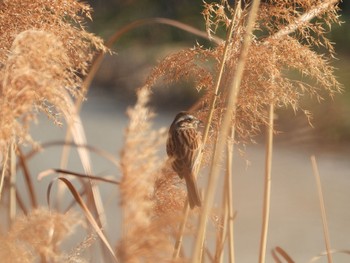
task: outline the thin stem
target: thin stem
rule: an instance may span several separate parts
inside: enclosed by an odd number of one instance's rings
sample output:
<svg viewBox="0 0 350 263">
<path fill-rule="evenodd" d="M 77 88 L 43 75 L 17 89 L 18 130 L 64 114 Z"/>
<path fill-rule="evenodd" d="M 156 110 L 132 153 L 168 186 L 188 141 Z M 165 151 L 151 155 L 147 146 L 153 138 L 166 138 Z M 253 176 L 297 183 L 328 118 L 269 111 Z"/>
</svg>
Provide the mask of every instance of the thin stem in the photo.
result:
<svg viewBox="0 0 350 263">
<path fill-rule="evenodd" d="M 323 3 L 318 5 L 314 8 L 305 13 L 298 18 L 295 22 L 288 25 L 280 30 L 275 34 L 271 36 L 272 39 L 276 39 L 286 35 L 288 35 L 292 33 L 312 19 L 328 9 L 331 5 L 334 5 L 340 1 L 338 0 L 328 0 Z"/>
<path fill-rule="evenodd" d="M 12 223 L 13 222 L 16 216 L 16 159 L 15 148 L 15 144 L 14 140 L 13 140 L 10 147 L 10 207 L 9 205 L 10 211 L 9 210 L 10 223 Z"/>
<path fill-rule="evenodd" d="M 18 206 L 22 211 L 26 216 L 28 214 L 28 210 L 25 205 L 23 200 L 17 188 L 16 193 L 16 199 Z"/>
<path fill-rule="evenodd" d="M 265 263 L 266 254 L 267 236 L 268 232 L 269 220 L 270 210 L 271 188 L 271 177 L 272 157 L 273 141 L 274 111 L 274 105 L 275 104 L 271 103 L 269 109 L 269 123 L 267 129 L 267 138 L 265 158 L 265 176 L 264 189 L 263 210 L 262 227 L 260 243 L 259 263 Z"/>
<path fill-rule="evenodd" d="M 235 262 L 234 239 L 234 220 L 233 197 L 233 168 L 232 170 L 233 162 L 234 141 L 235 135 L 235 131 L 234 127 L 232 127 L 231 136 L 231 141 L 228 142 L 227 147 L 227 170 L 226 175 L 227 179 L 226 186 L 226 191 L 227 195 L 226 195 L 228 210 L 228 231 L 229 251 L 229 262 L 233 263 Z"/>
<path fill-rule="evenodd" d="M 184 218 L 181 222 L 180 227 L 179 225 L 179 230 L 175 244 L 173 255 L 174 260 L 175 259 L 179 257 L 180 252 L 182 245 L 183 237 L 186 225 L 187 220 L 189 213 L 189 206 L 187 201 L 184 207 L 184 211 L 183 214 Z"/>
<path fill-rule="evenodd" d="M 36 192 L 35 192 L 33 183 L 32 178 L 30 174 L 30 171 L 28 167 L 26 158 L 24 157 L 23 153 L 19 147 L 18 146 L 19 157 L 19 161 L 22 168 L 23 173 L 26 183 L 27 188 L 28 186 L 29 195 L 32 207 L 35 208 L 37 208 L 38 204 L 36 196 Z"/>
<path fill-rule="evenodd" d="M 208 136 L 215 108 L 217 99 L 219 95 L 219 89 L 221 85 L 223 73 L 224 72 L 225 64 L 227 59 L 227 55 L 229 50 L 230 42 L 231 44 L 230 39 L 232 38 L 234 25 L 234 20 L 232 19 L 230 26 L 228 30 L 227 36 L 226 38 L 224 50 L 221 61 L 220 68 L 214 91 L 214 92 L 210 106 L 209 114 L 208 117 L 203 136 L 203 145 L 205 145 L 207 141 Z M 202 160 L 202 158 L 199 159 Z"/>
<path fill-rule="evenodd" d="M 313 169 L 313 173 L 316 181 L 319 198 L 321 213 L 323 225 L 323 229 L 325 242 L 326 250 L 328 261 L 328 263 L 333 263 L 331 250 L 330 239 L 329 230 L 327 220 L 326 212 L 323 194 L 321 182 L 318 168 L 315 156 L 313 155 L 312 154 L 311 159 Z"/>
<path fill-rule="evenodd" d="M 219 233 L 217 237 L 216 245 L 216 249 L 215 253 L 214 262 L 222 263 L 223 262 L 224 252 L 225 241 L 227 236 L 228 220 L 229 215 L 228 210 L 227 189 L 226 184 L 227 186 L 227 177 L 228 172 L 226 172 L 225 180 L 223 188 L 222 204 L 221 213 L 221 226 L 219 226 Z"/>
<path fill-rule="evenodd" d="M 260 2 L 259 0 L 253 0 L 247 23 L 246 30 L 243 40 L 242 47 L 233 78 L 232 87 L 229 91 L 229 96 L 227 106 L 227 110 L 224 115 L 222 124 L 218 136 L 218 142 L 214 154 L 210 171 L 209 181 L 208 179 L 207 189 L 201 215 L 195 244 L 192 257 L 192 263 L 199 262 L 203 242 L 205 237 L 207 220 L 209 214 L 214 200 L 216 187 L 221 167 L 222 152 L 224 151 L 226 141 L 228 137 L 232 123 L 232 117 L 236 108 L 238 95 L 248 51 L 251 44 L 251 37 Z"/>
<path fill-rule="evenodd" d="M 6 153 L 5 156 L 5 160 L 4 158 L 3 164 L 1 176 L 0 181 L 0 200 L 1 202 L 2 193 L 4 182 L 5 174 L 7 170 L 8 159 L 9 155 L 9 149 L 4 153 Z"/>
</svg>

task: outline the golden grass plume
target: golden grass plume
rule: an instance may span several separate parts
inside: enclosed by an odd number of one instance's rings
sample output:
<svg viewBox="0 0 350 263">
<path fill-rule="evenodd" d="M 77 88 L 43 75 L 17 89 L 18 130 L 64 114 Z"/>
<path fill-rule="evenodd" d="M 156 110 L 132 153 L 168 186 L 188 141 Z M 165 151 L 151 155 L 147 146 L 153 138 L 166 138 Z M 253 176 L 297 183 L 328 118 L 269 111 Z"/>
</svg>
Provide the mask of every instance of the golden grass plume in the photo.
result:
<svg viewBox="0 0 350 263">
<path fill-rule="evenodd" d="M 166 232 L 167 222 L 162 221 L 157 218 L 154 209 L 154 202 L 153 197 L 155 176 L 158 174 L 162 163 L 158 155 L 159 146 L 164 144 L 165 138 L 163 129 L 156 131 L 152 131 L 151 126 L 152 117 L 154 116 L 147 106 L 150 94 L 150 91 L 146 86 L 138 90 L 136 105 L 128 110 L 128 114 L 130 121 L 125 133 L 125 143 L 121 155 L 121 164 L 122 178 L 120 184 L 120 189 L 122 216 L 122 237 L 117 249 L 118 255 L 123 262 L 153 262 L 159 260 L 162 262 L 167 259 L 171 258 L 171 244 Z"/>
<path fill-rule="evenodd" d="M 82 78 L 87 72 L 88 66 L 96 52 L 106 50 L 101 39 L 85 31 L 83 23 L 85 17 L 90 18 L 90 6 L 72 0 L 54 1 L 45 1 L 41 0 L 29 1 L 0 1 L 0 27 L 2 34 L 0 41 L 0 105 L 2 110 L 0 118 L 2 129 L 0 135 L 0 150 L 3 154 L 10 140 L 14 139 L 19 143 L 26 141 L 31 141 L 28 130 L 30 121 L 34 120 L 39 110 L 44 112 L 56 122 L 61 123 L 58 116 L 63 109 L 69 108 L 67 101 L 69 95 L 76 96 L 82 96 L 80 89 Z"/>
<path fill-rule="evenodd" d="M 13 223 L 9 232 L 5 235 L 1 236 L 2 241 L 0 245 L 0 253 L 1 259 L 5 262 L 34 262 L 39 259 L 51 262 L 63 262 L 68 256 L 60 250 L 60 245 L 62 241 L 69 237 L 77 226 L 81 223 L 74 214 L 70 213 L 62 214 L 42 208 L 39 209 L 33 210 L 30 214 L 17 217 Z"/>
</svg>

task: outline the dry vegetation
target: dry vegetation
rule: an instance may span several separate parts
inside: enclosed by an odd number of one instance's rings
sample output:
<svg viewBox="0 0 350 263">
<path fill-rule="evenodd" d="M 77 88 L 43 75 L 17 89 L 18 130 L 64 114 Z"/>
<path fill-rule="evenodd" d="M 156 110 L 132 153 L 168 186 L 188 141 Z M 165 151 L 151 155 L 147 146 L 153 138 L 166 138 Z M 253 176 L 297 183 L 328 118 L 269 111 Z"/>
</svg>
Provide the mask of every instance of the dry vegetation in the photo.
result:
<svg viewBox="0 0 350 263">
<path fill-rule="evenodd" d="M 309 118 L 309 112 L 300 106 L 300 99 L 307 95 L 320 100 L 341 91 L 341 87 L 335 78 L 329 60 L 335 56 L 333 46 L 325 35 L 332 23 L 338 23 L 337 0 L 300 0 L 252 1 L 248 6 L 237 0 L 232 7 L 225 1 L 204 4 L 203 14 L 209 38 L 214 40 L 212 49 L 197 45 L 166 57 L 151 72 L 144 86 L 138 90 L 136 106 L 128 111 L 130 121 L 125 133 L 124 146 L 119 162 L 121 178 L 113 183 L 119 184 L 122 235 L 118 244 L 110 244 L 102 227 L 106 225 L 102 203 L 92 172 L 88 148 L 77 145 L 86 174 L 78 176 L 82 187 L 78 190 L 68 179 L 60 179 L 68 188 L 83 211 L 81 218 L 86 217 L 87 239 L 70 252 L 61 251 L 60 244 L 80 222 L 71 212 L 71 206 L 66 210 L 55 211 L 53 207 L 39 208 L 32 188 L 35 178 L 31 178 L 21 148 L 29 142 L 31 147 L 37 147 L 30 137 L 29 123 L 36 120 L 38 111 L 42 111 L 56 123 L 66 122 L 75 144 L 86 144 L 85 139 L 72 98 L 79 102 L 87 91 L 81 88 L 86 75 L 90 79 L 89 66 L 96 54 L 107 50 L 101 39 L 85 31 L 84 18 L 90 18 L 90 6 L 71 0 L 47 1 L 4 0 L 0 2 L 0 108 L 0 154 L 1 169 L 0 194 L 3 214 L 7 214 L 10 227 L 1 226 L 0 258 L 6 262 L 88 262 L 81 252 L 91 246 L 91 232 L 96 232 L 101 242 L 101 262 L 201 262 L 223 262 L 223 253 L 234 262 L 233 229 L 232 187 L 225 183 L 222 211 L 212 210 L 218 175 L 225 161 L 227 170 L 231 172 L 232 143 L 248 142 L 266 125 L 269 132 L 266 177 L 269 182 L 269 166 L 271 153 L 274 109 L 291 106 L 295 110 L 302 109 Z M 182 184 L 165 159 L 161 159 L 158 154 L 159 147 L 164 147 L 166 131 L 152 129 L 153 114 L 147 106 L 155 83 L 176 83 L 183 79 L 194 80 L 194 88 L 205 93 L 191 110 L 206 123 L 203 139 L 205 147 L 202 163 L 209 167 L 208 185 L 204 193 L 204 203 L 201 209 L 189 212 Z M 24 171 L 31 198 L 31 208 L 22 203 L 21 193 L 16 187 L 16 162 Z M 206 235 L 207 224 L 213 224 L 217 238 L 215 248 L 207 248 L 203 241 Z M 268 226 L 269 190 L 267 185 L 265 195 L 263 233 Z M 262 234 L 259 262 L 265 262 L 266 235 Z M 187 243 L 196 240 L 193 251 L 181 250 L 184 237 Z M 278 263 L 278 255 L 288 261 L 293 262 L 282 249 L 276 249 L 274 257 Z M 227 32 L 223 41 L 216 35 L 219 29 Z M 294 79 L 288 74 L 290 70 L 300 72 L 299 77 Z M 227 172 L 226 182 L 231 182 L 231 174 Z M 223 155 L 226 143 L 229 150 Z M 67 135 L 67 145 L 71 143 Z M 62 157 L 67 158 L 67 151 Z"/>
</svg>

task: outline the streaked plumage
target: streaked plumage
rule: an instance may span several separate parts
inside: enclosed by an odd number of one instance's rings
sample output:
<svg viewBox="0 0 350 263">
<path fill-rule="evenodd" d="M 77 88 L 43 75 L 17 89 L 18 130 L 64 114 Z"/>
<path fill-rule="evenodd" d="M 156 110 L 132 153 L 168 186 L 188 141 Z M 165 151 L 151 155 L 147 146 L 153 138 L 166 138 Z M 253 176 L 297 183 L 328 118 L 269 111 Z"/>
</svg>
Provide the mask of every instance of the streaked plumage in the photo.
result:
<svg viewBox="0 0 350 263">
<path fill-rule="evenodd" d="M 192 209 L 196 206 L 201 206 L 201 200 L 197 185 L 193 173 L 194 166 L 199 152 L 200 151 L 201 139 L 200 133 L 197 131 L 198 125 L 200 122 L 196 117 L 186 112 L 179 112 L 170 127 L 168 137 L 166 149 L 169 157 L 171 161 L 172 167 L 181 179 L 185 179 L 187 188 L 189 205 Z"/>
</svg>

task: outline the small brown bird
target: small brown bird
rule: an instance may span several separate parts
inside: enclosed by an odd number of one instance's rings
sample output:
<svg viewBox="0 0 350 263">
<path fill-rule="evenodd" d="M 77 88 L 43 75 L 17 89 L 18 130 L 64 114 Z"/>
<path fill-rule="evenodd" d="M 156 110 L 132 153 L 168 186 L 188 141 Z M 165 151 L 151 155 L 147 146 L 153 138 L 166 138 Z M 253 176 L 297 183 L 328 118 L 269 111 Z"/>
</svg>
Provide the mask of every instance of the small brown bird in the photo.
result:
<svg viewBox="0 0 350 263">
<path fill-rule="evenodd" d="M 192 210 L 195 206 L 201 207 L 201 201 L 200 196 L 193 172 L 196 160 L 201 147 L 201 134 L 197 131 L 198 125 L 202 122 L 195 117 L 187 112 L 179 112 L 176 116 L 169 130 L 166 148 L 167 154 L 170 159 L 173 170 L 178 174 L 181 179 L 185 179 L 187 188 L 189 204 Z"/>
</svg>

